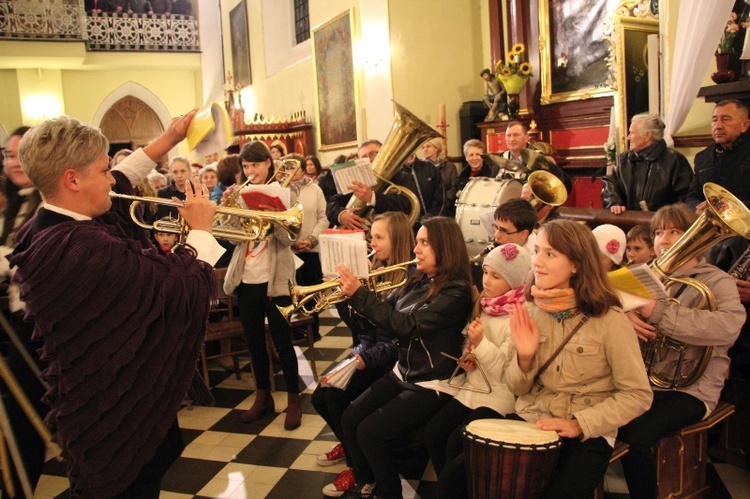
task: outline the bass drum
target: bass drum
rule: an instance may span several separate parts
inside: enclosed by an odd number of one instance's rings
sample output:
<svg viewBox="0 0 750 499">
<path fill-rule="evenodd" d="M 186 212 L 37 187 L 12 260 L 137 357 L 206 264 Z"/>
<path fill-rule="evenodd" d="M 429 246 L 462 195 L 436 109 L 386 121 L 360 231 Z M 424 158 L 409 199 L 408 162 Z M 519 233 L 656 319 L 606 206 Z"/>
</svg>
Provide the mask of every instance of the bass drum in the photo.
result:
<svg viewBox="0 0 750 499">
<path fill-rule="evenodd" d="M 500 179 L 483 177 L 471 178 L 461 192 L 456 205 L 456 220 L 461 230 L 467 246 L 468 253 L 470 257 L 479 253 L 494 239 L 494 234 L 488 234 L 487 230 L 481 223 L 480 216 L 487 212 L 493 212 L 501 204 L 510 199 L 521 197 L 522 183 L 516 179 Z"/>
</svg>

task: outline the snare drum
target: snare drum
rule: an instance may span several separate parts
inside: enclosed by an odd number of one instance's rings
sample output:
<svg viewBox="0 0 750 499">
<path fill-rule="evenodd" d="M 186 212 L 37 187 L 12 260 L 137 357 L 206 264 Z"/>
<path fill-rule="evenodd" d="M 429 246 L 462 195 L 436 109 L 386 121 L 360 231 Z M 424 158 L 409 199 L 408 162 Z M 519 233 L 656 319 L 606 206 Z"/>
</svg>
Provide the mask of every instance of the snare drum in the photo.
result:
<svg viewBox="0 0 750 499">
<path fill-rule="evenodd" d="M 538 498 L 543 494 L 555 469 L 562 441 L 554 431 L 539 430 L 534 423 L 521 421 L 498 419 L 480 419 L 469 423 L 462 431 L 466 461 L 467 479 L 471 489 L 471 495 L 474 499 L 515 498 Z"/>
<path fill-rule="evenodd" d="M 480 215 L 489 211 L 493 211 L 501 204 L 510 199 L 521 197 L 522 183 L 514 179 L 499 179 L 483 177 L 471 178 L 461 192 L 456 205 L 456 220 L 462 232 L 470 257 L 479 253 L 494 239 L 494 234 L 490 234 L 480 221 Z"/>
</svg>

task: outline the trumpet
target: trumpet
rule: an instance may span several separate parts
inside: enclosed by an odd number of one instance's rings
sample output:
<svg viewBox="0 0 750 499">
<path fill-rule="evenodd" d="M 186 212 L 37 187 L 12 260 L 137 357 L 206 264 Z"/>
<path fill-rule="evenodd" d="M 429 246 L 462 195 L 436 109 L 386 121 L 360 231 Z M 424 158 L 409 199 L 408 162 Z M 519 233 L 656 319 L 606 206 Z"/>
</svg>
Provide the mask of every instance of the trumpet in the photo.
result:
<svg viewBox="0 0 750 499">
<path fill-rule="evenodd" d="M 282 212 L 266 212 L 226 206 L 217 207 L 212 229 L 212 234 L 217 238 L 235 242 L 262 240 L 271 237 L 275 227 L 285 231 L 292 240 L 296 240 L 300 232 L 304 216 L 301 202 L 296 202 L 290 209 Z M 141 228 L 174 234 L 178 234 L 178 244 L 184 244 L 189 230 L 184 220 L 180 217 L 169 221 L 159 220 L 150 225 L 143 222 L 138 218 L 136 210 L 141 203 L 151 203 L 180 208 L 185 204 L 157 197 L 143 197 L 110 192 L 109 197 L 119 199 L 123 199 L 132 201 L 129 212 L 133 222 Z M 223 223 L 225 217 L 231 217 L 239 222 L 237 227 L 229 226 Z"/>
<path fill-rule="evenodd" d="M 290 279 L 289 288 L 292 304 L 285 307 L 277 306 L 283 317 L 290 323 L 292 315 L 296 312 L 309 316 L 327 309 L 330 305 L 342 302 L 348 299 L 341 289 L 338 280 L 330 281 L 315 285 L 305 286 L 296 286 Z M 398 288 L 406 284 L 409 279 L 408 266 L 418 263 L 416 259 L 409 261 L 377 269 L 369 273 L 367 277 L 360 280 L 369 290 L 377 294 Z M 391 278 L 400 276 L 400 280 L 396 281 L 389 279 L 378 283 L 379 277 L 391 274 Z"/>
</svg>

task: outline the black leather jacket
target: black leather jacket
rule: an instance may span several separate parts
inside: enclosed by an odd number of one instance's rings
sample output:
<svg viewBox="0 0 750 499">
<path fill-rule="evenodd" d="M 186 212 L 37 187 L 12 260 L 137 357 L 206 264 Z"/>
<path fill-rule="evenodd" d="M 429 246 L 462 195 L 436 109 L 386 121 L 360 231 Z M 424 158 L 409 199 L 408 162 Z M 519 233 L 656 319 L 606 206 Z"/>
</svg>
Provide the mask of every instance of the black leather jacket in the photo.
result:
<svg viewBox="0 0 750 499">
<path fill-rule="evenodd" d="M 682 154 L 668 147 L 663 140 L 658 140 L 650 151 L 644 157 L 631 151 L 621 154 L 619 164 L 612 175 L 603 177 L 604 189 L 601 196 L 604 208 L 609 208 L 616 205 L 626 206 L 627 210 L 640 210 L 639 201 L 646 200 L 649 211 L 656 211 L 662 206 L 683 201 L 689 189 L 693 173 L 688 161 Z"/>
<path fill-rule="evenodd" d="M 365 363 L 366 368 L 387 367 L 392 368 L 398 357 L 398 346 L 393 338 L 381 332 L 376 326 L 353 310 L 346 301 L 335 304 L 339 315 L 356 337 L 355 345 L 350 354 L 352 356 L 359 354 Z"/>
<path fill-rule="evenodd" d="M 695 158 L 695 173 L 685 201 L 692 207 L 696 207 L 706 199 L 703 193 L 703 185 L 707 182 L 712 182 L 720 185 L 728 190 L 745 204 L 750 203 L 750 183 L 748 179 L 750 175 L 750 129 L 732 143 L 731 150 L 718 144 L 713 144 L 697 154 Z"/>
<path fill-rule="evenodd" d="M 465 281 L 453 280 L 446 282 L 437 296 L 430 300 L 426 301 L 432 279 L 425 278 L 412 284 L 404 293 L 392 293 L 385 301 L 381 301 L 371 292 L 362 286 L 348 301 L 356 311 L 377 326 L 379 330 L 389 336 L 398 340 L 399 351 L 398 358 L 398 368 L 404 381 L 412 383 L 449 378 L 456 366 L 455 361 L 442 355 L 441 351 L 458 358 L 461 354 L 462 338 L 461 333 L 469 318 L 472 305 L 471 287 Z"/>
</svg>

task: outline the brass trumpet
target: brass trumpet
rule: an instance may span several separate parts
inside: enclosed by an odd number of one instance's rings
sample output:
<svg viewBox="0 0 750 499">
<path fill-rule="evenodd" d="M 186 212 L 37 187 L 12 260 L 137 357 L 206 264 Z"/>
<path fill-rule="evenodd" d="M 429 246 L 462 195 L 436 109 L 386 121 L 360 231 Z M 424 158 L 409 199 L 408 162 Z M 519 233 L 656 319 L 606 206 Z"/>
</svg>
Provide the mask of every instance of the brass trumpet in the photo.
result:
<svg viewBox="0 0 750 499">
<path fill-rule="evenodd" d="M 282 212 L 268 212 L 251 210 L 237 207 L 221 206 L 217 208 L 211 233 L 217 238 L 235 242 L 262 240 L 271 237 L 276 227 L 285 231 L 292 240 L 296 240 L 300 232 L 303 220 L 303 210 L 301 202 L 296 202 L 290 209 Z M 132 221 L 141 228 L 174 234 L 178 234 L 178 244 L 184 244 L 189 228 L 181 217 L 167 221 L 157 220 L 151 225 L 142 222 L 138 217 L 136 211 L 138 206 L 142 203 L 151 203 L 180 208 L 183 203 L 157 197 L 142 197 L 110 192 L 110 198 L 124 199 L 132 201 L 129 209 Z M 223 223 L 227 216 L 239 222 L 236 227 Z"/>
<path fill-rule="evenodd" d="M 292 304 L 285 307 L 277 306 L 283 317 L 290 323 L 292 315 L 296 312 L 309 316 L 327 309 L 330 305 L 342 302 L 349 298 L 341 291 L 338 279 L 315 285 L 305 286 L 296 286 L 290 279 L 289 288 Z M 405 285 L 409 279 L 408 267 L 418 261 L 413 260 L 377 269 L 369 273 L 367 277 L 360 280 L 371 292 L 378 293 L 395 289 Z M 387 274 L 401 275 L 400 280 L 396 281 L 389 280 L 378 282 L 378 278 Z"/>
</svg>

